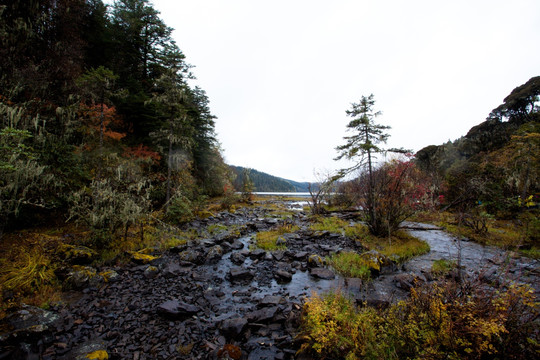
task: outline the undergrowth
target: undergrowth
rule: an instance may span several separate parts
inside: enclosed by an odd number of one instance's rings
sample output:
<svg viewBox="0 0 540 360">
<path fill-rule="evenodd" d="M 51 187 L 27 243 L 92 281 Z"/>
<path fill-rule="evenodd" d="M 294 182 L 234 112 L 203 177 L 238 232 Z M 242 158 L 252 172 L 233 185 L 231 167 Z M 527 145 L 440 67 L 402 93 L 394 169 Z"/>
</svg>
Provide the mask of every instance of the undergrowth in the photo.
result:
<svg viewBox="0 0 540 360">
<path fill-rule="evenodd" d="M 530 286 L 510 284 L 498 290 L 490 289 L 471 283 L 466 284 L 446 281 L 437 284 L 412 289 L 410 298 L 383 310 L 366 307 L 357 308 L 352 300 L 339 293 L 331 293 L 323 297 L 314 295 L 305 303 L 298 340 L 301 344 L 299 352 L 316 359 L 483 359 L 533 359 L 539 354 L 539 305 Z"/>
</svg>

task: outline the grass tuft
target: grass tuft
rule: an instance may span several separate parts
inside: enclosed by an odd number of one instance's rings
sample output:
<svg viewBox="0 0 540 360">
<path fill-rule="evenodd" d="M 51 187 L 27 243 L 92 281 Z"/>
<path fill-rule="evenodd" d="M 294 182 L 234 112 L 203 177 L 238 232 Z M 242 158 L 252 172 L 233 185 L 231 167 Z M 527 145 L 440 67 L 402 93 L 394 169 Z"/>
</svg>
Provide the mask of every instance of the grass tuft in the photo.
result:
<svg viewBox="0 0 540 360">
<path fill-rule="evenodd" d="M 360 278 L 367 281 L 370 277 L 370 267 L 365 261 L 363 257 L 357 253 L 352 251 L 344 251 L 337 254 L 333 254 L 331 257 L 327 258 L 327 262 L 338 272 L 345 277 Z"/>
</svg>

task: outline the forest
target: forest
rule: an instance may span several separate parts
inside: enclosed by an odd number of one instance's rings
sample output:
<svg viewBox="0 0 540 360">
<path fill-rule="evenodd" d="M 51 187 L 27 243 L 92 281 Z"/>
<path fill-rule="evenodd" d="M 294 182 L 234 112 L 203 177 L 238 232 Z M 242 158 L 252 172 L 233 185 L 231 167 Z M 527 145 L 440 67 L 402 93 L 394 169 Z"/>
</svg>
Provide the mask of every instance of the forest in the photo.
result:
<svg viewBox="0 0 540 360">
<path fill-rule="evenodd" d="M 105 228 L 113 233 L 138 221 L 140 217 L 154 209 L 185 207 L 209 196 L 221 195 L 230 185 L 230 173 L 222 158 L 214 130 L 215 117 L 210 111 L 208 98 L 203 89 L 189 85 L 192 67 L 171 36 L 173 30 L 164 23 L 148 0 L 120 0 L 109 6 L 98 0 L 42 1 L 16 2 L 1 6 L 0 89 L 0 228 L 5 231 L 30 224 L 46 223 L 53 219 L 65 222 L 66 216 L 75 221 L 84 222 L 97 233 Z"/>
</svg>

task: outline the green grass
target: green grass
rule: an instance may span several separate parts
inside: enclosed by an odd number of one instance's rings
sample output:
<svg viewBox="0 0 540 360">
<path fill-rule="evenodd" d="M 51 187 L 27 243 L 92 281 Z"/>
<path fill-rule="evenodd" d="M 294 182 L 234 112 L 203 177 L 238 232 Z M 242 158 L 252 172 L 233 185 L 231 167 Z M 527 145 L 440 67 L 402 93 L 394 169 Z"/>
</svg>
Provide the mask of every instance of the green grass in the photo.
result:
<svg viewBox="0 0 540 360">
<path fill-rule="evenodd" d="M 328 231 L 332 233 L 337 233 L 342 234 L 345 232 L 345 228 L 349 226 L 347 222 L 336 217 L 316 217 L 314 223 L 310 227 L 311 230 L 316 231 Z"/>
<path fill-rule="evenodd" d="M 282 250 L 286 250 L 286 245 L 277 245 L 277 239 L 281 236 L 287 233 L 292 233 L 298 230 L 300 227 L 293 225 L 284 225 L 273 230 L 258 232 L 255 236 L 256 247 L 265 250 L 269 251 Z"/>
<path fill-rule="evenodd" d="M 327 258 L 327 262 L 338 272 L 342 275 L 346 277 L 359 278 L 366 280 L 370 279 L 370 268 L 365 262 L 363 258 L 358 253 L 351 251 L 346 251 L 335 254 Z"/>
<path fill-rule="evenodd" d="M 443 276 L 447 274 L 452 270 L 457 267 L 457 265 L 455 261 L 448 260 L 444 259 L 438 259 L 440 260 L 435 260 L 432 265 L 431 272 L 436 276 Z"/>
<path fill-rule="evenodd" d="M 371 236 L 369 236 L 360 241 L 367 248 L 371 250 L 376 250 L 394 261 L 398 263 L 402 263 L 412 258 L 426 253 L 430 251 L 429 245 L 425 242 L 414 237 L 403 231 L 396 231 L 390 239 L 386 238 L 378 238 Z"/>
</svg>

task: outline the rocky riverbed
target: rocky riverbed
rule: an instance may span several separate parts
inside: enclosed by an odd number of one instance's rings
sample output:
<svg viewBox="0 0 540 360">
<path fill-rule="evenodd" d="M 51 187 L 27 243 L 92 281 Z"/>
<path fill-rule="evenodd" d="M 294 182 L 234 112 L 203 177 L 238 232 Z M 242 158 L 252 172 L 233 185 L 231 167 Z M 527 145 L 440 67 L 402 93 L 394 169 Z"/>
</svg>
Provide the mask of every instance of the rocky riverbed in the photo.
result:
<svg viewBox="0 0 540 360">
<path fill-rule="evenodd" d="M 1 336 L 0 359 L 101 359 L 106 355 L 111 359 L 294 359 L 297 348 L 294 340 L 304 299 L 314 292 L 323 292 L 336 288 L 349 293 L 359 302 L 374 306 L 386 306 L 391 302 L 404 298 L 415 281 L 429 282 L 431 262 L 440 258 L 461 259 L 465 274 L 482 277 L 487 283 L 509 278 L 534 284 L 538 293 L 539 262 L 528 259 L 509 258 L 500 250 L 460 241 L 439 230 L 426 228 L 418 224 L 407 224 L 412 234 L 428 242 L 433 251 L 399 266 L 390 261 L 384 263 L 373 282 L 365 283 L 359 279 L 343 279 L 323 263 L 324 256 L 344 250 L 364 251 L 359 243 L 340 234 L 310 230 L 307 217 L 299 210 L 289 221 L 300 229 L 280 238 L 287 250 L 268 252 L 253 247 L 252 236 L 258 231 L 269 229 L 285 221 L 278 217 L 269 217 L 263 208 L 244 208 L 233 214 L 224 212 L 208 219 L 191 223 L 192 228 L 203 229 L 215 223 L 236 229 L 200 238 L 165 252 L 155 252 L 156 259 L 146 258 L 150 262 L 88 271 L 77 277 L 79 291 L 70 293 L 71 299 L 46 311 L 30 307 L 24 308 L 5 318 L 13 330 Z"/>
</svg>

